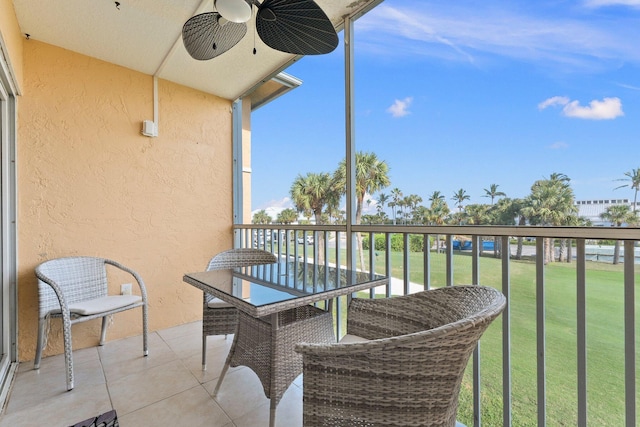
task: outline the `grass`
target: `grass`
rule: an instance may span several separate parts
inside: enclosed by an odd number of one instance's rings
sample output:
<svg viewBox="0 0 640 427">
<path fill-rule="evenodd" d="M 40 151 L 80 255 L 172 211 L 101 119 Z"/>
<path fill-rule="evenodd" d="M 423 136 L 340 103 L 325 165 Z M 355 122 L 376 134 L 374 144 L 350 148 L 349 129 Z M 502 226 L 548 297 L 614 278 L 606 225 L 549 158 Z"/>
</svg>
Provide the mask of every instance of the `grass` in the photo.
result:
<svg viewBox="0 0 640 427">
<path fill-rule="evenodd" d="M 587 400 L 589 425 L 606 426 L 624 426 L 624 303 L 622 266 L 588 262 L 586 280 L 587 310 Z M 546 423 L 551 426 L 577 426 L 577 359 L 576 264 L 552 263 L 545 267 L 545 309 Z M 536 305 L 535 266 L 534 262 L 511 260 L 510 265 L 511 367 L 512 426 L 537 426 Z M 481 413 L 483 425 L 492 426 L 502 425 L 503 416 L 502 389 L 502 351 L 502 317 L 492 324 L 481 340 Z M 472 380 L 470 363 L 461 389 L 458 419 L 468 425 L 473 425 Z M 484 256 L 480 261 L 480 284 L 501 288 L 501 260 Z M 471 283 L 471 257 L 463 255 L 454 255 L 454 284 Z M 433 253 L 431 257 L 431 287 L 440 287 L 446 284 L 445 255 Z M 423 284 L 422 254 L 416 253 L 410 255 L 411 281 Z M 403 278 L 400 253 L 391 253 L 392 277 Z M 378 259 L 384 259 L 384 253 L 378 250 Z M 346 313 L 346 304 L 342 303 L 341 311 Z M 640 357 L 636 355 L 636 364 L 640 367 Z M 383 274 L 383 265 L 376 269 Z M 638 308 L 638 297 L 634 304 Z M 638 323 L 635 330 L 640 331 Z"/>
</svg>

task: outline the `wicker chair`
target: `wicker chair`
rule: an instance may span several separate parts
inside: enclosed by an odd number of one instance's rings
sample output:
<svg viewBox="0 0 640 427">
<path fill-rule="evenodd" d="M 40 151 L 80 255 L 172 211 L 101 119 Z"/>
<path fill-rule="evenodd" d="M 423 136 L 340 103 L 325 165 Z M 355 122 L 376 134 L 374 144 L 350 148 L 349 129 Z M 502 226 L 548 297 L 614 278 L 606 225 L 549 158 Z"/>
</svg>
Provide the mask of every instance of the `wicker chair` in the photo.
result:
<svg viewBox="0 0 640 427">
<path fill-rule="evenodd" d="M 202 346 L 202 369 L 206 371 L 206 349 L 207 337 L 213 335 L 226 335 L 235 333 L 237 325 L 237 309 L 225 302 L 205 292 L 203 303 Z M 206 270 L 226 269 L 264 264 L 269 264 L 277 262 L 277 257 L 272 253 L 264 250 L 249 248 L 238 248 L 225 251 L 218 254 L 211 259 Z"/>
<path fill-rule="evenodd" d="M 480 286 L 452 286 L 386 299 L 352 299 L 347 316 L 347 336 L 336 345 L 301 343 L 295 349 L 303 355 L 303 410 L 304 426 L 426 426 L 455 427 L 460 386 L 467 362 L 479 339 L 489 325 L 502 311 L 506 304 L 505 297 L 496 289 Z"/>
<path fill-rule="evenodd" d="M 105 344 L 108 316 L 142 306 L 143 342 L 143 355 L 148 356 L 147 333 L 147 295 L 143 280 L 136 272 L 112 260 L 93 257 L 68 257 L 49 260 L 39 265 L 35 270 L 38 281 L 39 307 L 39 322 L 36 353 L 34 363 L 34 369 L 39 369 L 43 349 L 46 345 L 48 324 L 50 317 L 62 317 L 65 360 L 67 372 L 67 390 L 74 389 L 74 384 L 71 328 L 73 324 L 99 318 L 102 318 L 102 327 L 100 339 L 100 346 Z M 108 295 L 107 264 L 132 275 L 139 287 L 140 295 Z"/>
</svg>

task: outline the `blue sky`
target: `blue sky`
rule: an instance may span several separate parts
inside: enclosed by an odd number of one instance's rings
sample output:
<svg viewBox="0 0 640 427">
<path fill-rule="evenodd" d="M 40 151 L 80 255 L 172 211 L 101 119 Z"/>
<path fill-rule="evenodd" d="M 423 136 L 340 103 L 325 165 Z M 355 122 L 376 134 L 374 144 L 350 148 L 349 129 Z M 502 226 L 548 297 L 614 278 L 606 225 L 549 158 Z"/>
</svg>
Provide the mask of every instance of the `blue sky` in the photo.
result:
<svg viewBox="0 0 640 427">
<path fill-rule="evenodd" d="M 576 199 L 634 198 L 630 188 L 613 189 L 623 184 L 624 173 L 640 166 L 640 0 L 532 1 L 528 0 L 506 1 L 386 0 L 355 23 L 355 122 L 357 151 L 374 152 L 390 166 L 391 186 L 382 191 L 388 194 L 394 188 L 423 197 L 423 205 L 435 190 L 444 194 L 452 208 L 452 194 L 462 187 L 471 198 L 470 203 L 488 203 L 484 190 L 494 183 L 510 197 L 526 197 L 533 182 L 556 172 L 569 176 Z M 333 172 L 345 155 L 343 50 L 341 45 L 331 55 L 305 57 L 285 71 L 304 81 L 300 87 L 252 113 L 252 209 L 290 207 L 289 188 L 297 176 L 313 172 Z"/>
</svg>

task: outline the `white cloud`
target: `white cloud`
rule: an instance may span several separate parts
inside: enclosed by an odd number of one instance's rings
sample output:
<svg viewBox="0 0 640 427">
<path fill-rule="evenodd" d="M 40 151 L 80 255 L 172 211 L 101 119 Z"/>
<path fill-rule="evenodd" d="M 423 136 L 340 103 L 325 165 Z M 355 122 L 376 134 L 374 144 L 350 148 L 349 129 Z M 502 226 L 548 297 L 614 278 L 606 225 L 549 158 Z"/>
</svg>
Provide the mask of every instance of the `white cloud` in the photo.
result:
<svg viewBox="0 0 640 427">
<path fill-rule="evenodd" d="M 396 99 L 394 102 L 386 111 L 390 113 L 394 117 L 402 117 L 410 114 L 409 108 L 412 103 L 413 99 L 412 97 L 408 97 L 401 100 Z"/>
<path fill-rule="evenodd" d="M 621 83 L 617 83 L 618 86 L 628 89 L 633 90 L 640 91 L 640 87 L 627 84 Z"/>
<path fill-rule="evenodd" d="M 550 145 L 550 148 L 554 150 L 563 149 L 567 149 L 569 146 L 566 142 L 562 141 L 558 141 Z"/>
<path fill-rule="evenodd" d="M 620 66 L 623 62 L 640 63 L 640 52 L 634 41 L 640 39 L 640 28 L 633 14 L 612 20 L 599 19 L 587 20 L 580 14 L 569 11 L 563 15 L 536 14 L 534 8 L 520 7 L 518 2 L 482 3 L 482 14 L 474 7 L 456 2 L 437 0 L 426 2 L 419 0 L 405 0 L 397 6 L 382 3 L 357 21 L 357 29 L 359 35 L 358 48 L 382 58 L 400 57 L 429 57 L 447 61 L 461 61 L 480 66 L 489 61 L 493 62 L 500 58 L 514 59 L 560 70 L 585 72 Z M 639 0 L 623 0 L 630 4 L 636 4 Z M 602 2 L 615 0 L 592 0 Z"/>
<path fill-rule="evenodd" d="M 562 110 L 562 114 L 567 117 L 578 118 L 592 120 L 610 120 L 624 115 L 622 108 L 622 104 L 620 99 L 616 97 L 605 97 L 602 101 L 598 100 L 592 100 L 588 106 L 582 106 L 579 101 L 573 101 L 565 97 L 555 96 L 544 101 L 537 105 L 540 110 L 553 106 L 563 106 Z"/>
<path fill-rule="evenodd" d="M 601 7 L 614 6 L 624 6 L 635 7 L 640 8 L 640 0 L 586 0 L 584 4 L 588 7 L 597 8 Z"/>
<path fill-rule="evenodd" d="M 563 107 L 563 114 L 568 117 L 596 120 L 614 119 L 624 115 L 620 99 L 616 97 L 617 98 L 605 98 L 601 101 L 595 100 L 591 101 L 588 106 L 581 106 L 579 101 L 573 101 Z"/>
<path fill-rule="evenodd" d="M 271 200 L 264 203 L 260 206 L 254 211 L 251 213 L 261 210 L 274 209 L 280 211 L 287 208 L 293 208 L 294 206 L 290 198 L 288 197 L 284 197 L 281 199 Z"/>
<path fill-rule="evenodd" d="M 372 215 L 377 213 L 377 202 L 373 197 L 373 196 L 367 193 L 366 193 L 363 199 L 363 214 L 368 214 Z"/>
<path fill-rule="evenodd" d="M 569 98 L 560 96 L 555 96 L 550 98 L 549 98 L 542 102 L 538 104 L 538 110 L 542 110 L 548 107 L 558 105 L 565 105 L 569 103 L 570 102 Z"/>
</svg>

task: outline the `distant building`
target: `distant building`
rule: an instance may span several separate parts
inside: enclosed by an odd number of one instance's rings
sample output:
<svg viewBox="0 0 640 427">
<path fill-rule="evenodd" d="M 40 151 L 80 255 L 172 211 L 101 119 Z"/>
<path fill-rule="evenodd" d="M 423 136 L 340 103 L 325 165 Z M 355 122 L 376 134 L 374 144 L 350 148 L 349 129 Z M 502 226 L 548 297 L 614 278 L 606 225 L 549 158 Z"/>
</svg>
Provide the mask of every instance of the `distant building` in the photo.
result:
<svg viewBox="0 0 640 427">
<path fill-rule="evenodd" d="M 590 220 L 593 226 L 611 226 L 610 222 L 601 220 L 600 215 L 605 212 L 608 207 L 615 205 L 627 205 L 631 206 L 633 204 L 627 199 L 599 199 L 595 200 L 584 200 L 576 201 L 575 204 L 578 208 L 578 215 L 587 219 Z"/>
</svg>

